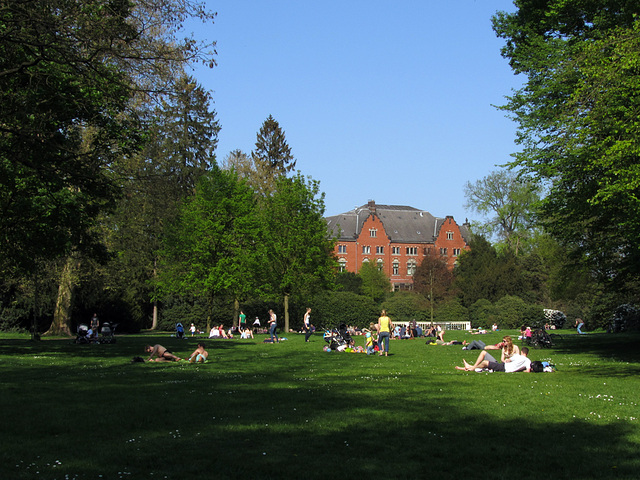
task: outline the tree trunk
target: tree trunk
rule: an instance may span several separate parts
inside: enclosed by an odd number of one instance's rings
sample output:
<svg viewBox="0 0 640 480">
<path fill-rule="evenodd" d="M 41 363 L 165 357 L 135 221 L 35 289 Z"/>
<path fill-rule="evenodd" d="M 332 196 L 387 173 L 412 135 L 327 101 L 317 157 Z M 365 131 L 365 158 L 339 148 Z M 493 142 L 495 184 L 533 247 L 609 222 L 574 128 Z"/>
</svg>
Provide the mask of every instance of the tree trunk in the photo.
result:
<svg viewBox="0 0 640 480">
<path fill-rule="evenodd" d="M 431 325 L 433 325 L 434 314 L 433 299 L 433 291 L 434 275 L 432 269 L 430 272 L 430 293 L 429 297 L 430 303 L 430 317 Z"/>
<path fill-rule="evenodd" d="M 211 329 L 211 323 L 213 308 L 213 293 L 210 293 L 208 297 L 207 317 L 206 330 L 205 332 L 208 336 Z"/>
<path fill-rule="evenodd" d="M 49 330 L 44 335 L 72 335 L 70 326 L 71 318 L 71 312 L 73 305 L 73 291 L 76 281 L 76 273 L 80 263 L 73 253 L 67 259 L 63 268 L 59 284 L 58 292 L 53 320 Z"/>
<path fill-rule="evenodd" d="M 152 323 L 151 330 L 156 330 L 158 325 L 158 304 L 157 300 L 154 299 L 153 304 Z M 154 267 L 152 275 L 153 275 L 154 281 L 155 282 L 157 275 L 157 259 L 154 259 Z"/>
<path fill-rule="evenodd" d="M 238 325 L 239 311 L 239 300 L 236 298 L 234 302 L 234 317 L 232 325 L 235 327 L 239 326 Z"/>
<path fill-rule="evenodd" d="M 154 300 L 153 304 L 152 323 L 151 330 L 155 330 L 157 329 L 158 321 L 158 307 L 157 300 Z"/>
<path fill-rule="evenodd" d="M 284 298 L 284 317 L 285 321 L 284 332 L 289 332 L 289 295 L 285 293 Z"/>
</svg>

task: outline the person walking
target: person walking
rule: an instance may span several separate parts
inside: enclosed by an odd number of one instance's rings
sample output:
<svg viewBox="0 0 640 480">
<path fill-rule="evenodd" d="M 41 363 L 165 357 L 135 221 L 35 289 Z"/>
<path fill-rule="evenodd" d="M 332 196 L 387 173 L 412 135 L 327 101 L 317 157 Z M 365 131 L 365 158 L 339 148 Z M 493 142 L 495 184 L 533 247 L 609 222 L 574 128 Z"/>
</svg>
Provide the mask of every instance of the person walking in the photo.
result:
<svg viewBox="0 0 640 480">
<path fill-rule="evenodd" d="M 306 312 L 304 315 L 303 321 L 303 325 L 305 330 L 305 342 L 309 342 L 309 338 L 310 338 L 313 332 L 312 331 L 312 326 L 310 322 L 310 320 L 311 308 L 307 308 Z"/>
<path fill-rule="evenodd" d="M 578 334 L 583 334 L 586 333 L 581 331 L 583 330 L 581 330 L 584 325 L 584 321 L 580 318 L 576 318 L 576 322 L 575 324 L 577 331 Z"/>
<path fill-rule="evenodd" d="M 384 346 L 384 356 L 388 356 L 389 346 L 389 341 L 391 333 L 393 326 L 392 322 L 388 316 L 386 310 L 382 310 L 380 318 L 378 320 L 378 335 L 379 355 L 382 356 L 383 354 L 383 344 Z"/>
</svg>

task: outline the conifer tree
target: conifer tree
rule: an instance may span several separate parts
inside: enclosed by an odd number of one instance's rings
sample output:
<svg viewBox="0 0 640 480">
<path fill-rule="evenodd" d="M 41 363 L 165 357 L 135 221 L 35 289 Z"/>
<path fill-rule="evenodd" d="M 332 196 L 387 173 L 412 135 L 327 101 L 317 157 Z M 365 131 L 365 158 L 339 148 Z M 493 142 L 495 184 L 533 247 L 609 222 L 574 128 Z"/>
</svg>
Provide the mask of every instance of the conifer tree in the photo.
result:
<svg viewBox="0 0 640 480">
<path fill-rule="evenodd" d="M 285 176 L 295 168 L 296 162 L 291 152 L 291 149 L 285 138 L 285 133 L 272 115 L 270 115 L 263 123 L 258 133 L 254 151 L 252 153 L 252 158 L 255 165 L 257 176 L 255 186 L 258 192 L 264 195 L 273 191 L 276 179 L 281 176 Z"/>
</svg>

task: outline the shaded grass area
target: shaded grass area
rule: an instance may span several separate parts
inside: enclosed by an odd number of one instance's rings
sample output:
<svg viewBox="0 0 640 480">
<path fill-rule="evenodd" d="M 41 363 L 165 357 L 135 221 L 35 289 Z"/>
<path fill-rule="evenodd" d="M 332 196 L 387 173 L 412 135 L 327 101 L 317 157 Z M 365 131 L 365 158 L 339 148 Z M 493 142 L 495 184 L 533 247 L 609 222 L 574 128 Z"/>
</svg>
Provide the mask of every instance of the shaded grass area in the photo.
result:
<svg viewBox="0 0 640 480">
<path fill-rule="evenodd" d="M 637 335 L 563 335 L 552 350 L 532 350 L 531 358 L 555 362 L 558 372 L 540 374 L 480 374 L 455 371 L 463 357 L 472 362 L 478 351 L 461 351 L 460 346 L 427 346 L 423 340 L 393 341 L 389 358 L 322 351 L 323 341 L 317 335 L 312 343 L 304 343 L 303 337 L 290 333 L 288 341 L 273 346 L 257 340 L 206 341 L 211 360 L 203 366 L 184 363 L 134 364 L 129 361 L 148 343 L 162 343 L 180 356 L 188 356 L 199 339 L 178 340 L 167 335 L 120 336 L 115 345 L 74 345 L 67 339 L 46 339 L 35 344 L 19 337 L 0 340 L 0 405 L 5 415 L 0 443 L 0 478 L 82 479 L 105 478 L 322 478 L 344 475 L 373 475 L 385 478 L 484 476 L 491 478 L 638 478 L 640 358 Z M 482 337 L 449 332 L 450 338 L 498 341 L 502 333 Z"/>
</svg>

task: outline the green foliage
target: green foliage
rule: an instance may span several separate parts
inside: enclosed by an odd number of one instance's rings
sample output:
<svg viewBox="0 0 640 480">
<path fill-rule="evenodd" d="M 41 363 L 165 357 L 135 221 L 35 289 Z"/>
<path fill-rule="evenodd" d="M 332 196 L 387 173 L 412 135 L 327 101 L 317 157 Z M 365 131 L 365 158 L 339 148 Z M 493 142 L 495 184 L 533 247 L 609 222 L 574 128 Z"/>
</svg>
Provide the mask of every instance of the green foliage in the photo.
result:
<svg viewBox="0 0 640 480">
<path fill-rule="evenodd" d="M 358 275 L 362 280 L 362 290 L 363 294 L 369 297 L 376 303 L 381 303 L 387 296 L 391 289 L 391 284 L 389 279 L 383 271 L 378 269 L 378 267 L 372 262 L 364 262 L 359 269 Z"/>
<path fill-rule="evenodd" d="M 336 288 L 340 291 L 348 291 L 357 294 L 361 295 L 363 292 L 362 282 L 362 278 L 357 274 L 353 272 L 345 271 L 337 273 L 334 282 L 336 284 Z"/>
<path fill-rule="evenodd" d="M 166 91 L 170 72 L 189 61 L 208 60 L 213 55 L 212 44 L 197 42 L 178 33 L 187 17 L 209 21 L 214 17 L 203 6 L 192 2 L 108 2 L 103 0 L 69 1 L 58 0 L 38 1 L 28 0 L 0 4 L 0 124 L 2 128 L 0 139 L 0 267 L 35 272 L 39 259 L 56 259 L 78 249 L 91 256 L 100 242 L 95 227 L 100 213 L 110 209 L 118 195 L 119 160 L 136 152 L 142 144 L 141 123 L 132 101 L 137 92 L 144 91 L 146 96 Z"/>
<path fill-rule="evenodd" d="M 256 263 L 255 250 L 257 222 L 253 193 L 246 183 L 238 180 L 234 173 L 214 168 L 209 174 L 201 177 L 195 197 L 187 201 L 181 212 L 178 222 L 171 229 L 167 236 L 162 269 L 159 276 L 159 286 L 163 294 L 181 294 L 202 295 L 213 298 L 224 294 L 242 296 L 254 285 L 252 271 Z"/>
<path fill-rule="evenodd" d="M 417 268 L 413 276 L 413 287 L 415 291 L 423 295 L 428 300 L 429 314 L 429 322 L 434 320 L 434 310 L 437 304 L 450 297 L 453 293 L 452 285 L 454 278 L 454 272 L 447 266 L 445 257 L 439 255 L 435 253 L 435 249 L 433 249 L 433 253 L 423 258 L 420 264 Z"/>
<path fill-rule="evenodd" d="M 506 295 L 495 303 L 495 308 L 499 318 L 498 324 L 501 329 L 514 329 L 519 328 L 524 325 L 528 325 L 525 319 L 525 313 L 527 306 L 525 301 L 518 297 Z"/>
<path fill-rule="evenodd" d="M 475 183 L 467 182 L 465 189 L 465 195 L 467 199 L 466 208 L 489 217 L 486 221 L 478 225 L 474 225 L 474 231 L 483 233 L 490 237 L 496 236 L 504 247 L 516 255 L 525 247 L 534 227 L 535 207 L 540 198 L 538 185 L 519 177 L 515 172 L 508 170 L 499 170 L 491 173 Z"/>
<path fill-rule="evenodd" d="M 522 273 L 522 269 L 515 255 L 508 251 L 503 252 L 499 255 L 491 244 L 481 236 L 474 235 L 470 242 L 471 250 L 463 252 L 459 259 L 459 263 L 455 273 L 454 287 L 459 291 L 459 295 L 464 306 L 470 306 L 478 300 L 483 298 L 493 302 L 506 295 L 521 295 L 527 292 L 527 286 Z"/>
<path fill-rule="evenodd" d="M 468 309 L 462 304 L 458 298 L 452 298 L 439 305 L 435 311 L 435 322 L 446 322 L 467 321 L 469 316 Z"/>
<path fill-rule="evenodd" d="M 144 149 L 121 164 L 125 179 L 122 183 L 123 193 L 114 212 L 103 221 L 107 245 L 113 254 L 102 275 L 103 287 L 122 296 L 133 308 L 132 316 L 144 326 L 148 321 L 151 302 L 155 298 L 154 283 L 158 268 L 158 258 L 167 226 L 174 224 L 185 199 L 193 195 L 198 179 L 215 164 L 214 154 L 219 128 L 215 112 L 211 108 L 212 98 L 189 76 L 181 76 L 176 81 L 176 92 L 167 94 L 159 105 L 147 112 L 149 133 Z"/>
<path fill-rule="evenodd" d="M 542 306 L 538 305 L 529 304 L 519 297 L 507 295 L 496 302 L 494 306 L 498 319 L 498 324 L 501 329 L 511 329 L 520 328 L 521 326 L 540 327 L 544 325 L 545 319 Z"/>
<path fill-rule="evenodd" d="M 187 332 L 190 324 L 192 323 L 200 329 L 204 329 L 207 323 L 208 309 L 206 298 L 184 296 L 180 297 L 169 297 L 163 303 L 162 313 L 158 325 L 158 330 L 164 331 L 175 332 L 177 322 L 182 322 L 185 329 L 185 333 Z M 223 322 L 212 321 L 215 326 Z"/>
<path fill-rule="evenodd" d="M 469 319 L 473 328 L 490 328 L 495 322 L 500 327 L 497 311 L 493 304 L 488 299 L 479 299 L 469 307 Z"/>
<path fill-rule="evenodd" d="M 273 192 L 276 187 L 275 182 L 280 177 L 285 176 L 295 168 L 296 162 L 291 152 L 291 149 L 286 141 L 284 132 L 277 121 L 270 115 L 263 123 L 258 133 L 255 148 L 251 155 L 256 171 L 256 175 L 251 175 L 252 184 L 256 187 L 257 191 L 265 195 Z"/>
<path fill-rule="evenodd" d="M 325 292 L 313 297 L 309 304 L 312 309 L 312 322 L 318 329 L 323 328 L 331 329 L 336 328 L 342 323 L 357 326 L 361 328 L 368 328 L 371 322 L 376 322 L 380 312 L 378 306 L 371 298 L 350 292 Z"/>
<path fill-rule="evenodd" d="M 428 301 L 421 295 L 411 292 L 395 292 L 382 304 L 382 308 L 386 309 L 390 318 L 394 321 L 409 321 L 413 320 L 420 321 L 429 321 L 430 317 L 428 313 Z"/>
<path fill-rule="evenodd" d="M 328 237 L 324 217 L 324 194 L 320 194 L 318 181 L 306 180 L 300 173 L 291 178 L 279 177 L 276 181 L 276 190 L 260 203 L 260 241 L 257 247 L 265 288 L 273 295 L 305 295 L 317 290 L 331 286 L 336 266 L 336 262 L 333 255 L 334 240 Z"/>
<path fill-rule="evenodd" d="M 594 0 L 587 2 L 571 2 L 560 0 L 541 2 L 528 0 L 518 2 L 518 10 L 512 14 L 499 14 L 494 19 L 494 29 L 506 42 L 503 53 L 516 73 L 525 73 L 527 80 L 525 86 L 513 94 L 503 109 L 509 112 L 518 124 L 518 142 L 522 147 L 513 164 L 551 186 L 542 204 L 541 215 L 545 229 L 560 240 L 572 258 L 585 263 L 611 290 L 618 290 L 628 283 L 637 281 L 640 258 L 640 212 L 638 194 L 640 183 L 640 147 L 637 141 L 640 131 L 637 112 L 640 107 L 640 82 L 637 72 L 637 59 L 640 53 L 640 5 L 636 2 Z"/>
</svg>

